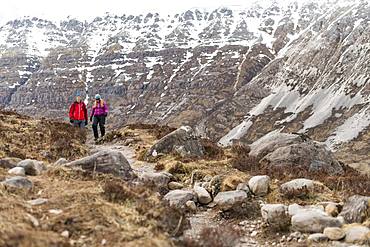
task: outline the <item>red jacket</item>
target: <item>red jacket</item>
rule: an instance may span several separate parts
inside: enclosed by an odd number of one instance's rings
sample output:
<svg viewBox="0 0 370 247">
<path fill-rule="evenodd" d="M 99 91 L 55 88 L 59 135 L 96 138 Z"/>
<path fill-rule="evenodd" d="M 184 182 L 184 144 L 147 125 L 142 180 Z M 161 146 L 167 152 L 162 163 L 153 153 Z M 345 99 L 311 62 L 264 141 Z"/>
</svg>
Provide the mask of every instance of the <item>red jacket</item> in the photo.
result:
<svg viewBox="0 0 370 247">
<path fill-rule="evenodd" d="M 69 118 L 73 120 L 86 120 L 87 122 L 88 118 L 87 109 L 85 103 L 81 101 L 79 102 L 76 101 L 71 105 L 69 113 Z"/>
</svg>

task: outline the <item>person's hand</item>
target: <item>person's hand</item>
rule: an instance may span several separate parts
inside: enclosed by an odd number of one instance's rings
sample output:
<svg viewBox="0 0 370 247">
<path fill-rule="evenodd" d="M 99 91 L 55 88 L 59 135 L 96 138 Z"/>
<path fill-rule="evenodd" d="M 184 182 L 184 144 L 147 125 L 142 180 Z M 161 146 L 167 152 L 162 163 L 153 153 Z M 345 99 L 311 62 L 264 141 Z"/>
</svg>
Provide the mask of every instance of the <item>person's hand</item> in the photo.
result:
<svg viewBox="0 0 370 247">
<path fill-rule="evenodd" d="M 93 116 L 90 116 L 90 122 L 92 122 L 93 118 Z"/>
<path fill-rule="evenodd" d="M 73 123 L 74 122 L 73 119 L 70 118 L 70 123 Z"/>
<path fill-rule="evenodd" d="M 88 125 L 88 120 L 85 120 L 85 125 Z"/>
<path fill-rule="evenodd" d="M 108 113 L 106 113 L 102 116 L 107 117 Z"/>
</svg>

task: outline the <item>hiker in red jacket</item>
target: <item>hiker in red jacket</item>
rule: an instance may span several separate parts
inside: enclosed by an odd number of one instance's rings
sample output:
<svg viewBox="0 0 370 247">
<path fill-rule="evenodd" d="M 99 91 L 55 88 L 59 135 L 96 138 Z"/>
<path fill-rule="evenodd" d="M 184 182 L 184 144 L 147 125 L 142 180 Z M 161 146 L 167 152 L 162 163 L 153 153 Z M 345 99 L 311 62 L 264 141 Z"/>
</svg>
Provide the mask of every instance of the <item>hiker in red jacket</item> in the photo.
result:
<svg viewBox="0 0 370 247">
<path fill-rule="evenodd" d="M 81 102 L 81 96 L 80 92 L 77 92 L 76 95 L 76 101 L 71 105 L 69 113 L 70 122 L 74 125 L 72 126 L 83 128 L 88 124 L 88 118 L 87 109 L 85 104 L 82 100 Z"/>
</svg>

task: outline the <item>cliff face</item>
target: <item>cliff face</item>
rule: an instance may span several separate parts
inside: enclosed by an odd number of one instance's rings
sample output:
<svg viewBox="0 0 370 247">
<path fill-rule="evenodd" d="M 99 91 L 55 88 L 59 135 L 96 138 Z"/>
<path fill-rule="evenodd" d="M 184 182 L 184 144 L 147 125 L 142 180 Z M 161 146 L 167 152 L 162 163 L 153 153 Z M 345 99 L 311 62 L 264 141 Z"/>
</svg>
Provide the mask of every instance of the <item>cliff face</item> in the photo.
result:
<svg viewBox="0 0 370 247">
<path fill-rule="evenodd" d="M 370 52 L 369 35 L 370 7 L 367 1 L 353 1 L 329 2 L 315 1 L 304 3 L 292 1 L 288 4 L 274 2 L 254 5 L 247 8 L 221 8 L 211 11 L 193 9 L 177 15 L 166 15 L 155 13 L 136 16 L 131 15 L 98 17 L 91 22 L 82 22 L 72 19 L 59 23 L 33 18 L 12 21 L 0 28 L 0 105 L 26 114 L 53 117 L 64 117 L 75 92 L 79 90 L 85 93 L 87 102 L 91 96 L 98 92 L 108 100 L 111 108 L 111 124 L 138 122 L 166 124 L 177 126 L 184 124 L 196 126 L 197 131 L 226 145 L 233 139 L 241 138 L 249 142 L 274 129 L 290 132 L 305 132 L 315 139 L 325 142 L 332 147 L 347 141 L 366 138 L 370 122 L 370 101 L 369 64 Z"/>
</svg>

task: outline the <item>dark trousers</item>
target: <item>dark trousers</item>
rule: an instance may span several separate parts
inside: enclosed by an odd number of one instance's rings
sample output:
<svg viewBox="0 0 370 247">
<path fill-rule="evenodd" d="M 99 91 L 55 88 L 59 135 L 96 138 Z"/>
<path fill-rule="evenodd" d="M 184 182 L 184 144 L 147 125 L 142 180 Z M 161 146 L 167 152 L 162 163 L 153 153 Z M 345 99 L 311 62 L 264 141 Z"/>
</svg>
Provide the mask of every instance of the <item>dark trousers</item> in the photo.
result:
<svg viewBox="0 0 370 247">
<path fill-rule="evenodd" d="M 97 139 L 99 138 L 98 129 L 98 125 L 99 125 L 101 133 L 101 136 L 104 136 L 105 134 L 105 116 L 94 116 L 93 118 L 93 122 L 92 126 L 94 135 L 94 138 Z"/>
</svg>

